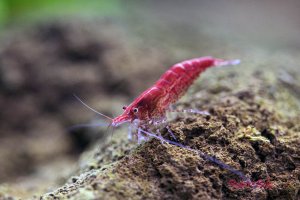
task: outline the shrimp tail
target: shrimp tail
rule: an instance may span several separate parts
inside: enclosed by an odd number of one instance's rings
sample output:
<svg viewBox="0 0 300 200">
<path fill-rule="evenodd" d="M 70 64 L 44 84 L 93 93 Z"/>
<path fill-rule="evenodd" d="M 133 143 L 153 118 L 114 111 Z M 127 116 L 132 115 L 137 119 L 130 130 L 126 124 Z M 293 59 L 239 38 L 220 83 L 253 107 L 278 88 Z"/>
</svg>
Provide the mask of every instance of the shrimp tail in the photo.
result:
<svg viewBox="0 0 300 200">
<path fill-rule="evenodd" d="M 229 60 L 215 59 L 214 64 L 214 66 L 219 67 L 232 65 L 236 65 L 240 64 L 241 61 L 238 59 L 233 60 Z"/>
</svg>

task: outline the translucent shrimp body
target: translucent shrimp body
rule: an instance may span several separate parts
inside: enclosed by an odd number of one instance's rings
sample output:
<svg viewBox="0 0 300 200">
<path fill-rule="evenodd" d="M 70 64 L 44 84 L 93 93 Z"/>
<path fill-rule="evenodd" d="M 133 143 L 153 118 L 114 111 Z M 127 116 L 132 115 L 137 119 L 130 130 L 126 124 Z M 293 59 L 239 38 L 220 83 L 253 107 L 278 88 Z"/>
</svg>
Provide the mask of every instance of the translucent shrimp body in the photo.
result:
<svg viewBox="0 0 300 200">
<path fill-rule="evenodd" d="M 174 103 L 183 95 L 202 72 L 211 67 L 218 66 L 234 65 L 239 64 L 239 60 L 227 60 L 219 59 L 211 57 L 202 57 L 200 58 L 190 59 L 174 65 L 161 76 L 160 78 L 153 86 L 146 90 L 133 101 L 128 107 L 124 107 L 124 113 L 117 117 L 112 120 L 112 126 L 118 126 L 126 122 L 133 122 L 134 120 L 138 120 L 143 123 L 158 119 L 164 118 L 166 111 L 172 103 Z"/>
</svg>

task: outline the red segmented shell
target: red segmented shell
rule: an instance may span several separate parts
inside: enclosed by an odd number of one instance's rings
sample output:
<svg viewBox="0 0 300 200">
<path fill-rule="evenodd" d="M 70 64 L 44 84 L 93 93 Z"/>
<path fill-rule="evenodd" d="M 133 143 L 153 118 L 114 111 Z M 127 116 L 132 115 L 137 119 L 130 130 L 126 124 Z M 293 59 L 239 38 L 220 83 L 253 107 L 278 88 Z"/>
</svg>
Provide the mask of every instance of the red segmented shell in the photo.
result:
<svg viewBox="0 0 300 200">
<path fill-rule="evenodd" d="M 160 79 L 151 87 L 145 91 L 130 104 L 125 110 L 123 114 L 119 116 L 114 119 L 112 125 L 116 126 L 127 121 L 132 121 L 138 119 L 142 121 L 146 121 L 165 116 L 166 109 L 170 106 L 169 105 L 175 102 L 184 94 L 194 81 L 200 74 L 202 72 L 208 68 L 214 66 L 222 66 L 230 64 L 237 64 L 240 62 L 238 60 L 228 61 L 220 59 L 216 59 L 211 57 L 202 57 L 184 61 L 180 63 L 174 65 L 160 77 Z"/>
</svg>

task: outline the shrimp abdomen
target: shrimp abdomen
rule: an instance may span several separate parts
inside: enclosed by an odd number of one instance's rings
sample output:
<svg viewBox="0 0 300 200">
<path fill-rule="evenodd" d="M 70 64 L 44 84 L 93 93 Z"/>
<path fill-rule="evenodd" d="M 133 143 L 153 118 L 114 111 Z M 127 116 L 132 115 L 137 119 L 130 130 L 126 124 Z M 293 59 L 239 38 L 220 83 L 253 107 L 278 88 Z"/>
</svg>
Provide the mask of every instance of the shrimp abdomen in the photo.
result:
<svg viewBox="0 0 300 200">
<path fill-rule="evenodd" d="M 163 84 L 165 88 L 167 97 L 165 100 L 165 105 L 167 106 L 172 103 L 176 102 L 186 91 L 191 85 L 199 75 L 202 72 L 209 67 L 213 66 L 214 64 L 214 59 L 211 57 L 201 57 L 203 58 L 198 58 L 184 61 L 180 63 L 176 64 L 169 69 L 166 73 L 162 75 L 160 80 L 157 83 L 162 85 Z M 161 80 L 165 80 L 168 81 L 168 84 L 165 83 Z"/>
</svg>

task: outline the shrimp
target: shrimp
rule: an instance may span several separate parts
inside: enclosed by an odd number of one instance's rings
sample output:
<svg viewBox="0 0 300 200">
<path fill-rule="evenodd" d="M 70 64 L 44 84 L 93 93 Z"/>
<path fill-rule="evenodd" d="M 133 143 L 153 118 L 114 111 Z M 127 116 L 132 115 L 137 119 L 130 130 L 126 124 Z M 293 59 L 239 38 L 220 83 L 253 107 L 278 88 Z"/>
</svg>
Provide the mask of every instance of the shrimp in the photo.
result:
<svg viewBox="0 0 300 200">
<path fill-rule="evenodd" d="M 219 59 L 211 57 L 203 57 L 187 60 L 182 62 L 174 65 L 162 75 L 158 81 L 151 87 L 138 96 L 129 106 L 123 106 L 124 113 L 113 119 L 111 124 L 114 128 L 126 122 L 131 122 L 138 120 L 141 125 L 149 123 L 163 119 L 165 116 L 167 111 L 171 104 L 175 103 L 181 96 L 183 96 L 188 89 L 197 78 L 200 74 L 208 68 L 215 66 L 219 66 L 234 65 L 239 64 L 240 60 L 227 60 Z"/>
<path fill-rule="evenodd" d="M 111 122 L 109 126 L 117 127 L 126 122 L 129 122 L 134 125 L 138 132 L 138 141 L 140 141 L 140 137 L 143 137 L 143 134 L 149 137 L 155 138 L 159 140 L 163 143 L 167 143 L 186 149 L 199 155 L 205 159 L 209 160 L 223 168 L 228 170 L 235 174 L 244 180 L 249 180 L 243 173 L 233 168 L 219 160 L 200 151 L 171 140 L 166 139 L 159 135 L 154 134 L 148 131 L 147 125 L 165 118 L 165 116 L 171 104 L 175 103 L 182 96 L 183 96 L 188 89 L 201 73 L 205 71 L 208 68 L 216 66 L 236 65 L 241 62 L 238 60 L 226 60 L 209 57 L 203 57 L 187 60 L 174 65 L 162 75 L 158 81 L 153 86 L 146 90 L 141 94 L 128 106 L 123 106 L 124 113 L 114 118 L 111 118 L 99 112 L 85 104 L 82 100 L 75 96 L 81 103 L 96 113 L 110 120 Z M 168 133 L 172 134 L 173 139 L 177 140 L 168 127 L 167 126 Z M 197 113 L 194 110 L 193 113 Z"/>
</svg>

